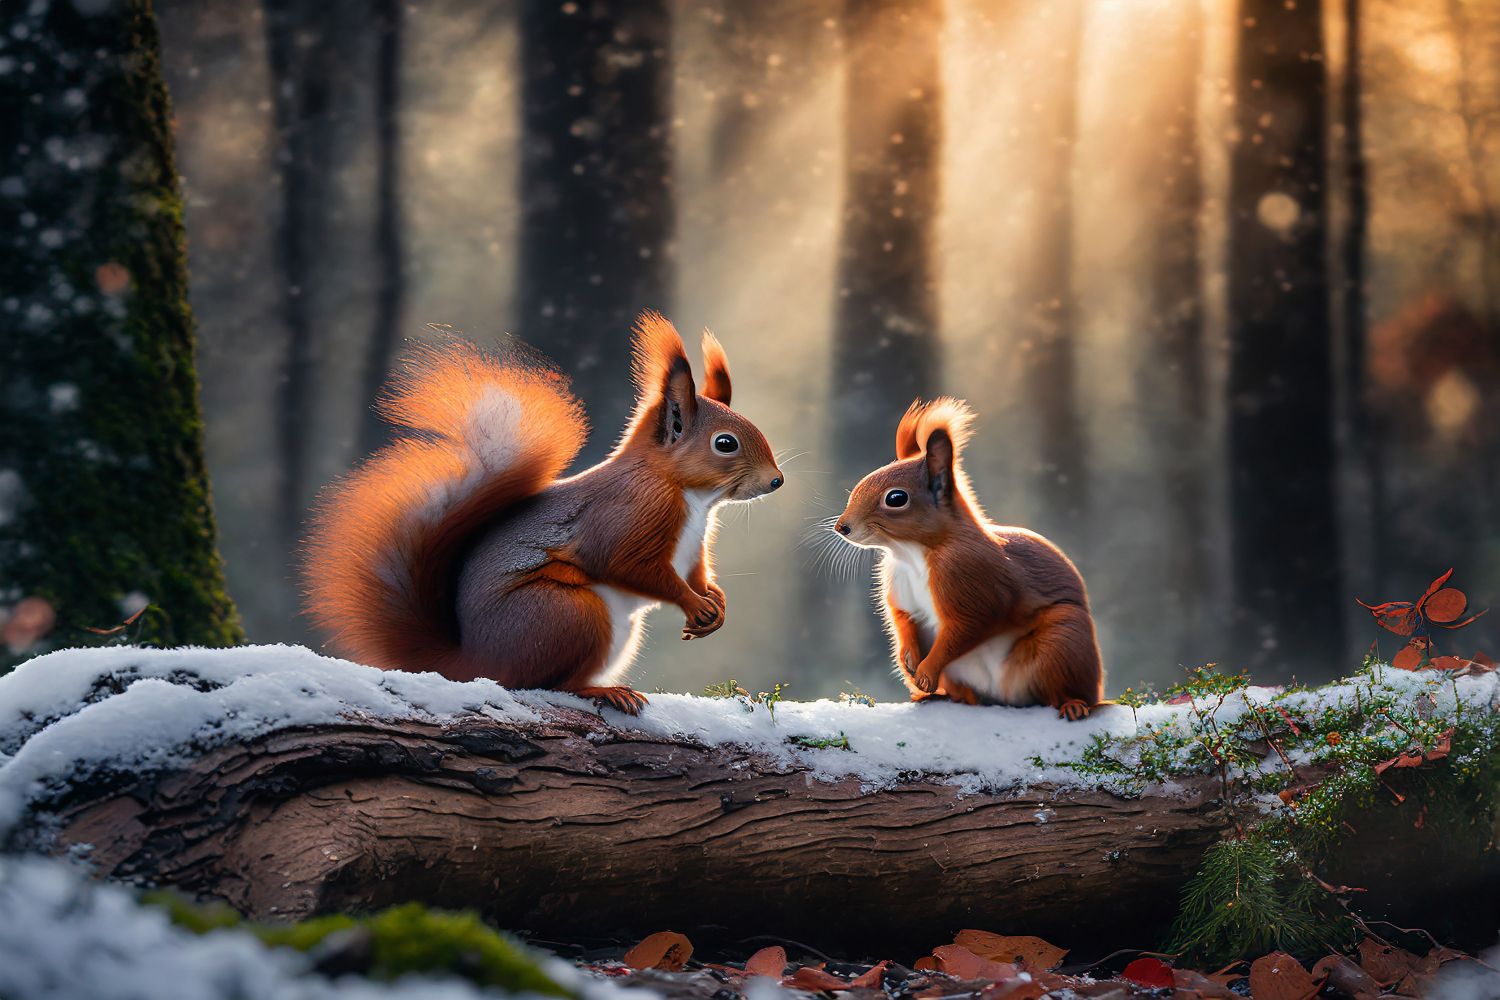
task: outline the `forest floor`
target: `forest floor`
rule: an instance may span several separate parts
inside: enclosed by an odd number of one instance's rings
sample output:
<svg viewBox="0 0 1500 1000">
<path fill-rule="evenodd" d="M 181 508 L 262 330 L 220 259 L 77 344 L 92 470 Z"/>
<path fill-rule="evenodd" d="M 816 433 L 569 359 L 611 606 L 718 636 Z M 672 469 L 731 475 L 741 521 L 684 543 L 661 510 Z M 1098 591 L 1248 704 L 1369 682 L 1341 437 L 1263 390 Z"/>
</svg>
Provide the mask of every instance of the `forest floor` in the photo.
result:
<svg viewBox="0 0 1500 1000">
<path fill-rule="evenodd" d="M 1373 1000 L 1380 997 L 1439 997 L 1448 1000 L 1478 1000 L 1500 996 L 1500 954 L 1471 955 L 1422 940 L 1420 931 L 1396 935 L 1396 939 L 1418 946 L 1415 952 L 1389 940 L 1365 939 L 1353 955 L 1329 954 L 1308 967 L 1286 953 L 1276 952 L 1211 971 L 1173 965 L 1173 956 L 1131 951 L 1070 963 L 1066 951 L 1036 937 L 1004 936 L 970 930 L 907 966 L 892 960 L 841 962 L 791 942 L 764 947 L 740 962 L 696 961 L 686 937 L 669 932 L 653 935 L 626 952 L 581 954 L 575 959 L 582 968 L 627 987 L 648 988 L 671 1000 L 770 1000 L 789 991 L 846 995 L 852 1000 L 979 997 L 983 1000 L 1037 1000 L 1043 996 L 1106 998 L 1174 996 L 1175 1000 L 1251 997 L 1255 1000 L 1306 1000 L 1319 995 L 1347 1000 Z"/>
</svg>

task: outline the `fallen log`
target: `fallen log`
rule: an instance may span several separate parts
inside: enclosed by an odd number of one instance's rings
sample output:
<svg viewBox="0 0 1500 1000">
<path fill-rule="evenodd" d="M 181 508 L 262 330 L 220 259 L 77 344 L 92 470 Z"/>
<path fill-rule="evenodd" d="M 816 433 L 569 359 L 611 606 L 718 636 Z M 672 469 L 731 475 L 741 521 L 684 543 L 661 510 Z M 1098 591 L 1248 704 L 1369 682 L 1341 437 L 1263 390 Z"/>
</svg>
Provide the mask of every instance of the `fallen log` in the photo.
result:
<svg viewBox="0 0 1500 1000">
<path fill-rule="evenodd" d="M 339 663 L 371 687 L 346 710 L 312 724 L 286 724 L 303 716 L 270 714 L 227 739 L 201 736 L 151 765 L 84 767 L 64 781 L 31 774 L 27 803 L 12 818 L 10 840 L 86 856 L 99 874 L 216 897 L 261 920 L 374 908 L 409 900 L 481 910 L 502 926 L 556 940 L 635 936 L 665 927 L 715 928 L 726 941 L 770 933 L 826 949 L 913 948 L 968 926 L 1138 948 L 1156 946 L 1206 848 L 1234 832 L 1219 776 L 1195 774 L 1128 795 L 1056 780 L 987 788 L 919 768 L 874 782 L 847 762 L 858 749 L 785 752 L 756 738 L 738 742 L 651 731 L 651 710 L 637 723 L 611 712 L 608 721 L 573 699 L 533 697 L 505 708 L 475 704 L 435 712 L 411 691 L 418 680 Z M 238 664 L 216 673 L 152 661 L 143 678 L 138 656 L 100 669 L 82 704 L 50 721 L 38 708 L 8 748 L 17 767 L 33 758 L 27 746 L 107 715 L 111 702 L 141 695 L 126 714 L 140 723 L 141 704 L 181 712 L 172 696 L 192 691 L 242 722 L 245 706 L 223 699 L 258 675 Z M 1404 899 L 1414 874 L 1427 892 L 1473 890 L 1493 901 L 1495 867 L 1394 865 L 1379 860 L 1424 836 L 1407 823 L 1371 825 L 1362 874 L 1380 881 L 1381 906 Z M 999 712 L 1008 720 L 1024 718 L 1019 710 L 890 706 L 914 742 L 928 719 L 948 727 L 957 712 Z M 284 673 L 321 696 L 349 677 Z M 787 705 L 778 724 L 790 733 L 799 723 Z M 374 710 L 374 691 L 402 696 Z"/>
<path fill-rule="evenodd" d="M 669 742 L 620 731 L 581 711 L 561 709 L 542 725 L 521 727 L 474 718 L 439 728 L 414 724 L 286 732 L 211 752 L 181 770 L 75 802 L 59 812 L 59 844 L 92 844 L 91 860 L 112 876 L 149 879 L 220 897 L 245 913 L 265 917 L 370 909 L 413 898 L 448 907 L 477 907 L 506 925 L 546 936 L 631 934 L 657 927 L 716 923 L 744 935 L 774 931 L 806 942 L 869 941 L 922 928 L 1023 926 L 1043 934 L 1169 918 L 1179 889 L 1209 844 L 1224 834 L 1223 818 L 1200 786 L 1179 795 L 1124 799 L 1105 793 L 1039 787 L 1011 793 L 963 795 L 957 787 L 920 780 L 868 793 L 855 778 L 831 782 L 744 750 Z"/>
</svg>

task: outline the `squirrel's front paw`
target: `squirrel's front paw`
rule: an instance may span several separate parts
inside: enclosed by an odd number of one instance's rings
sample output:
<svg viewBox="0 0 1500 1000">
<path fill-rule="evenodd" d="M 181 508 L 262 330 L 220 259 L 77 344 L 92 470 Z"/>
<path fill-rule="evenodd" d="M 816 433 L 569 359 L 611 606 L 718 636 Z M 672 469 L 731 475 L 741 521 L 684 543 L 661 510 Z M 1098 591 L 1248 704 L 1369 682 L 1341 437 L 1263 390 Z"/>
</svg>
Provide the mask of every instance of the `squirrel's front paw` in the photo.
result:
<svg viewBox="0 0 1500 1000">
<path fill-rule="evenodd" d="M 685 625 L 681 635 L 684 640 L 704 637 L 718 630 L 723 625 L 727 615 L 727 608 L 722 599 L 722 591 L 717 595 L 694 595 L 699 598 L 695 604 L 684 607 Z"/>
<path fill-rule="evenodd" d="M 927 693 L 932 693 L 936 691 L 941 677 L 941 667 L 929 662 L 922 662 L 913 673 L 912 680 L 913 684 L 920 690 Z"/>
</svg>

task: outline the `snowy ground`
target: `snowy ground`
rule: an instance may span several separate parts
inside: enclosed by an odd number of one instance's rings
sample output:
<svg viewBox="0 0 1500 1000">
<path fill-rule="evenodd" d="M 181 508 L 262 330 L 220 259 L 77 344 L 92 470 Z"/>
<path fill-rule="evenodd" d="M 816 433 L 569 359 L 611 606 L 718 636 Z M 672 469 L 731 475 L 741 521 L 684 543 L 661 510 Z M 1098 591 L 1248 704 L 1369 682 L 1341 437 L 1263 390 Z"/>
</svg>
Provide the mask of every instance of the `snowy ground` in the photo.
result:
<svg viewBox="0 0 1500 1000">
<path fill-rule="evenodd" d="M 477 1000 L 502 995 L 454 978 L 408 977 L 389 984 L 352 977 L 331 980 L 312 973 L 310 956 L 288 949 L 268 948 L 247 931 L 221 930 L 199 936 L 171 924 L 163 910 L 139 905 L 127 890 L 89 881 L 75 868 L 57 861 L 28 857 L 0 857 L 0 997 L 15 1000 L 230 1000 Z M 580 993 L 584 1000 L 652 1000 L 651 992 L 625 992 L 613 984 L 581 974 L 571 963 L 548 958 L 544 966 L 555 981 Z"/>
<path fill-rule="evenodd" d="M 257 737 L 281 728 L 373 720 L 443 721 L 475 713 L 518 723 L 537 723 L 550 705 L 594 709 L 583 700 L 557 693 L 508 690 L 490 681 L 454 682 L 436 675 L 381 671 L 291 646 L 249 646 L 230 649 L 153 650 L 124 647 L 64 650 L 37 657 L 0 679 L 0 836 L 22 816 L 27 803 L 101 768 L 148 772 L 214 744 Z M 824 778 L 858 777 L 872 787 L 890 786 L 915 772 L 971 790 L 998 789 L 1045 781 L 1070 786 L 1090 780 L 1068 769 L 1033 763 L 1073 760 L 1094 734 L 1132 736 L 1140 725 L 1183 724 L 1191 706 L 1158 704 L 1132 711 L 1109 705 L 1080 723 L 1063 722 L 1048 708 L 971 707 L 948 703 L 781 702 L 774 712 L 741 699 L 655 693 L 639 719 L 604 711 L 611 725 L 656 736 L 746 746 L 803 766 Z M 1498 683 L 1494 674 L 1449 681 L 1432 672 L 1385 671 L 1387 683 L 1433 693 L 1437 712 L 1449 711 L 1456 695 L 1469 704 L 1494 702 Z M 1229 721 L 1250 702 L 1264 704 L 1277 694 L 1273 689 L 1251 688 L 1231 696 L 1217 711 Z M 1290 697 L 1324 702 L 1355 697 L 1352 682 Z M 847 738 L 848 749 L 807 749 L 796 738 L 828 739 Z"/>
</svg>

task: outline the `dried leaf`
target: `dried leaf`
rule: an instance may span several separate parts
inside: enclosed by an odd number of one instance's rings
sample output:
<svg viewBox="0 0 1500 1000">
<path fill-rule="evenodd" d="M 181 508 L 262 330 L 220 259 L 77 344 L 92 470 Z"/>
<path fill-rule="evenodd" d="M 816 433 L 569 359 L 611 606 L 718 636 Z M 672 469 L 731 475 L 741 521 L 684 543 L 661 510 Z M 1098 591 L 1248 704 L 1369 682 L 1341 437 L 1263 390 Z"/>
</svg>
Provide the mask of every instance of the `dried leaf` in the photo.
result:
<svg viewBox="0 0 1500 1000">
<path fill-rule="evenodd" d="M 802 967 L 781 981 L 783 986 L 815 992 L 844 990 L 850 988 L 850 983 L 835 976 L 821 969 L 810 967 Z"/>
<path fill-rule="evenodd" d="M 1444 586 L 1454 573 L 1454 568 L 1450 569 L 1430 583 L 1417 603 L 1416 610 L 1423 611 L 1426 604 Z"/>
<path fill-rule="evenodd" d="M 1487 614 L 1489 609 L 1485 609 L 1460 622 L 1450 623 L 1440 623 L 1439 627 L 1446 629 L 1452 630 L 1464 627 L 1472 623 Z"/>
<path fill-rule="evenodd" d="M 649 935 L 625 954 L 623 960 L 626 965 L 636 970 L 657 969 L 668 971 L 680 971 L 691 957 L 694 948 L 683 934 L 671 931 L 663 931 Z"/>
<path fill-rule="evenodd" d="M 882 985 L 884 973 L 889 964 L 889 960 L 882 960 L 870 969 L 849 981 L 849 988 L 856 988 L 879 989 Z"/>
<path fill-rule="evenodd" d="M 1120 978 L 1150 988 L 1169 988 L 1175 986 L 1175 979 L 1171 968 L 1158 959 L 1149 956 L 1139 958 L 1128 964 L 1122 972 Z"/>
<path fill-rule="evenodd" d="M 963 946 L 952 944 L 933 949 L 933 957 L 937 960 L 939 970 L 964 980 L 998 980 L 1014 978 L 1020 972 L 1017 966 L 981 958 Z"/>
<path fill-rule="evenodd" d="M 1436 623 L 1446 623 L 1454 621 L 1462 615 L 1467 605 L 1467 597 L 1463 592 L 1455 588 L 1445 588 L 1433 594 L 1426 602 L 1423 611 L 1429 620 Z"/>
<path fill-rule="evenodd" d="M 1357 599 L 1357 603 L 1370 610 L 1379 626 L 1399 635 L 1408 636 L 1414 631 L 1419 619 L 1419 614 L 1410 602 L 1389 602 L 1379 605 L 1371 605 Z"/>
<path fill-rule="evenodd" d="M 921 957 L 914 962 L 912 967 L 916 971 L 941 971 L 940 964 L 935 956 L 930 955 Z"/>
<path fill-rule="evenodd" d="M 1301 736 L 1302 732 L 1290 715 L 1283 707 L 1278 705 L 1276 709 L 1290 729 L 1294 736 Z"/>
<path fill-rule="evenodd" d="M 1296 959 L 1283 952 L 1273 952 L 1252 962 L 1250 973 L 1250 987 L 1252 1000 L 1309 1000 L 1319 992 L 1320 985 Z"/>
<path fill-rule="evenodd" d="M 1172 971 L 1175 987 L 1179 990 L 1187 990 L 1215 1000 L 1239 1000 L 1239 994 L 1228 988 L 1227 982 L 1220 982 L 1221 979 L 1231 980 L 1245 978 L 1239 974 L 1222 977 L 1212 977 L 1193 970 L 1177 969 Z"/>
<path fill-rule="evenodd" d="M 1037 981 L 1025 981 L 1018 979 L 1002 982 L 987 988 L 981 993 L 982 1000 L 1039 1000 L 1054 988 Z"/>
<path fill-rule="evenodd" d="M 1415 643 L 1405 647 L 1394 656 L 1391 662 L 1391 666 L 1397 669 L 1409 671 L 1417 670 L 1421 664 L 1423 656 L 1423 649 Z"/>
<path fill-rule="evenodd" d="M 1376 774 L 1382 774 L 1387 770 L 1393 768 L 1415 768 L 1426 762 L 1434 761 L 1447 757 L 1451 751 L 1454 728 L 1450 728 L 1441 733 L 1431 749 L 1425 751 L 1418 747 L 1406 751 L 1394 758 L 1375 765 Z"/>
<path fill-rule="evenodd" d="M 1030 972 L 1046 971 L 1057 967 L 1068 953 L 1067 949 L 1059 948 L 1040 938 L 1032 936 L 1006 936 L 978 930 L 963 930 L 955 937 L 955 944 L 962 946 L 982 958 L 1007 963 L 1013 963 Z"/>
<path fill-rule="evenodd" d="M 1313 978 L 1325 981 L 1327 989 L 1335 995 L 1350 1000 L 1371 1000 L 1381 994 L 1381 985 L 1364 969 L 1349 959 L 1341 955 L 1331 954 L 1317 961 L 1312 970 Z"/>
<path fill-rule="evenodd" d="M 745 976 L 762 976 L 780 978 L 783 974 L 788 963 L 785 949 L 778 945 L 761 949 L 755 953 L 745 962 L 744 970 Z"/>
<path fill-rule="evenodd" d="M 1418 960 L 1416 955 L 1397 947 L 1381 943 L 1367 937 L 1359 945 L 1359 965 L 1383 986 L 1393 984 L 1407 974 L 1416 964 Z"/>
</svg>

